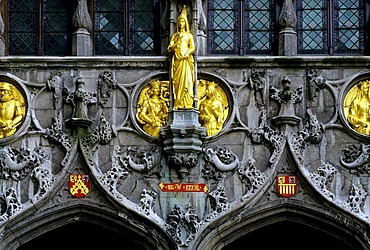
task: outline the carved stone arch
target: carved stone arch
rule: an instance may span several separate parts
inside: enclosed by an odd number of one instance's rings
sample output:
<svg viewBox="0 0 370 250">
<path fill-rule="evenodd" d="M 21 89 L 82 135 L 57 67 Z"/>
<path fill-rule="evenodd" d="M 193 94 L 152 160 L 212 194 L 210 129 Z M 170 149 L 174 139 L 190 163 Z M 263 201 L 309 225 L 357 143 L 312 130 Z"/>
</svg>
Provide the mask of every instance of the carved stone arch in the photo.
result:
<svg viewBox="0 0 370 250">
<path fill-rule="evenodd" d="M 336 215 L 328 210 L 323 210 L 316 207 L 308 207 L 298 201 L 293 201 L 286 200 L 268 207 L 257 206 L 252 209 L 248 210 L 239 209 L 228 214 L 211 226 L 212 230 L 204 232 L 193 245 L 193 249 L 223 249 L 228 245 L 238 243 L 237 245 L 254 245 L 259 244 L 262 248 L 270 246 L 275 246 L 279 249 L 290 244 L 294 247 L 285 249 L 294 249 L 303 243 L 298 240 L 307 238 L 319 246 L 322 243 L 304 233 L 300 234 L 300 229 L 309 228 L 310 232 L 315 232 L 315 235 L 319 235 L 325 237 L 331 242 L 344 245 L 349 247 L 343 249 L 368 249 L 369 240 L 364 232 L 369 231 L 369 226 L 365 223 L 352 217 L 344 219 L 340 213 Z M 278 238 L 273 235 L 264 235 L 262 242 L 251 242 L 250 239 L 257 240 L 248 236 L 257 231 L 270 232 L 284 237 Z M 280 228 L 275 225 L 282 225 L 285 223 L 296 226 L 292 228 L 282 227 Z M 281 230 L 279 231 L 267 231 L 270 227 Z M 249 239 L 249 241 L 244 241 L 244 239 Z"/>
<path fill-rule="evenodd" d="M 64 227 L 71 228 L 75 225 L 81 229 L 81 225 L 86 226 L 85 230 L 89 231 L 89 225 L 93 228 L 100 228 L 115 235 L 110 239 L 124 245 L 126 240 L 130 239 L 133 246 L 142 246 L 146 249 L 175 249 L 176 245 L 159 227 L 148 221 L 144 222 L 143 218 L 139 218 L 139 216 L 134 214 L 128 214 L 97 205 L 93 205 L 88 202 L 72 202 L 71 204 L 59 206 L 58 209 L 52 208 L 37 212 L 31 216 L 16 221 L 6 226 L 5 232 L 0 241 L 0 249 L 14 250 L 24 244 L 56 230 L 60 230 Z M 73 235 L 66 233 L 66 235 L 58 235 L 57 242 L 44 242 L 42 246 L 46 244 L 62 244 L 61 240 L 67 242 L 85 241 L 89 245 L 89 238 L 79 238 L 78 235 Z M 102 242 L 102 249 L 105 248 L 104 241 L 109 240 L 101 238 L 98 242 Z M 84 235 L 89 234 L 85 232 Z"/>
</svg>

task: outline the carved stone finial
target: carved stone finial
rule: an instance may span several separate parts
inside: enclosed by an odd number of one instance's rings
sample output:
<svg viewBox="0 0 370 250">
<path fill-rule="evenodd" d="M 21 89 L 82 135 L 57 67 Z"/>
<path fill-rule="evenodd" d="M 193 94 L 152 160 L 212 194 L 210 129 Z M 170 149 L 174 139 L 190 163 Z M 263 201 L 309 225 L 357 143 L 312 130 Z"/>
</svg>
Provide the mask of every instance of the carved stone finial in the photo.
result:
<svg viewBox="0 0 370 250">
<path fill-rule="evenodd" d="M 73 35 L 72 40 L 72 55 L 81 56 L 91 56 L 93 53 L 93 49 L 92 42 L 89 31 L 92 29 L 92 21 L 88 11 L 87 4 L 87 0 L 78 0 L 78 4 L 75 12 L 73 16 L 73 24 L 76 29 Z"/>
<path fill-rule="evenodd" d="M 297 33 L 293 30 L 296 26 L 297 18 L 292 4 L 292 0 L 285 0 L 279 17 L 279 23 L 282 29 L 279 35 L 279 48 L 278 55 L 292 56 L 297 55 Z"/>
<path fill-rule="evenodd" d="M 279 17 L 279 23 L 282 28 L 282 29 L 289 28 L 294 29 L 296 25 L 297 18 L 292 4 L 292 0 L 285 0 Z"/>
<path fill-rule="evenodd" d="M 282 89 L 278 89 L 272 86 L 270 88 L 270 98 L 276 100 L 280 104 L 280 108 L 279 115 L 273 118 L 277 124 L 287 124 L 296 125 L 301 119 L 295 115 L 294 104 L 301 102 L 302 98 L 302 87 L 300 87 L 295 90 L 291 90 L 291 80 L 285 76 L 281 79 Z"/>
<path fill-rule="evenodd" d="M 86 0 L 78 0 L 78 4 L 75 12 L 73 16 L 73 24 L 76 29 L 77 29 L 84 28 L 82 29 L 90 30 L 92 27 L 92 23 L 91 18 L 88 11 L 87 4 Z"/>
</svg>

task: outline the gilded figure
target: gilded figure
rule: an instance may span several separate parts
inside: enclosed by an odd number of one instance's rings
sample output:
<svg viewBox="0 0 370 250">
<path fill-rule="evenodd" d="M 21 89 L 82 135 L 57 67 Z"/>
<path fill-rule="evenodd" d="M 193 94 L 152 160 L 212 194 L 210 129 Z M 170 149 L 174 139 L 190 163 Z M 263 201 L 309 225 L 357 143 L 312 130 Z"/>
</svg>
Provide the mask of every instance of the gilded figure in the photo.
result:
<svg viewBox="0 0 370 250">
<path fill-rule="evenodd" d="M 350 89 L 346 95 L 344 101 L 344 112 L 345 116 L 351 125 L 352 125 L 353 129 L 360 133 L 370 135 L 370 80 L 361 81 Z"/>
<path fill-rule="evenodd" d="M 137 107 L 137 111 L 136 116 L 138 120 L 143 126 L 144 131 L 151 135 L 155 137 L 159 137 L 160 129 L 161 127 L 166 125 L 168 121 L 168 96 L 169 98 L 168 81 L 153 80 L 145 87 L 143 89 L 140 94 Z"/>
<path fill-rule="evenodd" d="M 17 131 L 17 127 L 21 124 L 25 116 L 25 111 L 23 107 L 23 97 L 15 87 L 9 83 L 5 82 L 0 82 L 0 138 L 4 138 L 8 137 L 12 135 Z"/>
<path fill-rule="evenodd" d="M 187 17 L 186 6 L 183 6 L 181 13 L 178 17 L 177 22 L 177 32 L 172 35 L 168 48 L 168 52 L 173 53 L 171 64 L 170 75 L 172 83 L 174 100 L 173 109 L 193 109 L 194 89 L 194 60 L 193 55 L 195 51 L 195 45 L 193 36 L 190 30 Z"/>
<path fill-rule="evenodd" d="M 220 87 L 214 82 L 211 81 L 199 80 L 198 91 L 201 96 L 199 104 L 199 121 L 202 126 L 206 127 L 208 137 L 214 135 L 218 133 L 222 130 L 224 123 L 228 115 L 228 109 L 229 107 L 226 95 Z"/>
</svg>

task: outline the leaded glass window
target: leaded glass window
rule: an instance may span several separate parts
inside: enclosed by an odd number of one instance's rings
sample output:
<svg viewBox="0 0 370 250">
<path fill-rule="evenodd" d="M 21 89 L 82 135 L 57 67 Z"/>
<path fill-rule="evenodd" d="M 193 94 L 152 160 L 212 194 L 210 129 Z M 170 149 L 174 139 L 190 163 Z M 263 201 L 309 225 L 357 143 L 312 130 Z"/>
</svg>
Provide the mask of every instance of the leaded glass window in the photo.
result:
<svg viewBox="0 0 370 250">
<path fill-rule="evenodd" d="M 364 52 L 364 25 L 365 21 L 364 8 L 364 1 L 360 0 L 343 0 L 339 1 L 334 1 L 334 16 L 336 21 L 334 24 L 334 40 L 335 52 L 339 54 L 360 53 Z"/>
<path fill-rule="evenodd" d="M 208 40 L 208 51 L 213 54 L 232 54 L 237 53 L 240 37 L 238 30 L 240 27 L 238 20 L 238 1 L 230 0 L 209 0 L 209 17 Z"/>
<path fill-rule="evenodd" d="M 266 54 L 271 53 L 271 45 L 274 38 L 274 5 L 273 1 L 263 0 L 250 0 L 246 1 L 226 0 L 209 0 L 208 5 L 209 24 L 208 33 L 208 52 L 211 54 Z"/>
<path fill-rule="evenodd" d="M 158 47 L 160 42 L 159 33 L 159 22 L 158 18 L 159 12 L 159 1 L 137 0 L 133 1 L 115 0 L 107 0 L 105 1 L 95 1 L 94 6 L 94 34 L 95 54 L 100 55 L 153 55 L 158 54 L 160 48 Z"/>
<path fill-rule="evenodd" d="M 244 28 L 246 53 L 261 54 L 267 54 L 271 52 L 272 42 L 274 39 L 274 18 L 275 20 L 274 11 L 274 5 L 273 1 L 263 0 L 250 0 L 245 3 L 246 5 L 244 9 L 245 10 L 243 15 L 245 22 Z"/>
<path fill-rule="evenodd" d="M 159 11 L 159 6 L 158 1 L 138 1 L 136 0 L 131 2 L 130 9 L 130 43 L 132 47 L 131 52 L 136 55 L 153 55 L 160 51 L 160 45 L 158 41 L 160 41 L 159 22 L 158 14 L 160 10 Z"/>
<path fill-rule="evenodd" d="M 302 0 L 297 2 L 298 22 L 297 28 L 298 40 L 298 51 L 305 54 L 311 53 L 322 54 L 326 52 L 328 47 L 328 10 L 327 1 L 323 0 Z"/>
<path fill-rule="evenodd" d="M 125 32 L 124 34 L 125 26 L 124 7 L 123 3 L 119 0 L 108 0 L 106 1 L 95 1 L 94 8 L 95 8 L 94 17 L 94 35 L 95 53 L 102 55 L 108 55 L 123 54 L 125 46 Z"/>
<path fill-rule="evenodd" d="M 72 24 L 73 6 L 70 1 L 52 0 L 44 1 L 43 20 L 43 37 L 42 35 L 43 53 L 45 55 L 71 55 L 71 38 Z"/>
<path fill-rule="evenodd" d="M 365 30 L 364 26 L 365 20 L 365 10 L 364 1 L 360 0 L 335 0 L 331 1 L 323 0 L 297 0 L 298 25 L 297 29 L 298 37 L 298 52 L 302 54 L 363 54 L 365 49 Z"/>
<path fill-rule="evenodd" d="M 8 53 L 11 55 L 53 55 L 62 56 L 71 54 L 71 20 L 73 13 L 73 8 L 69 1 L 50 0 L 46 1 L 34 0 L 9 0 L 8 4 L 9 6 L 8 13 L 9 17 L 8 22 Z"/>
</svg>

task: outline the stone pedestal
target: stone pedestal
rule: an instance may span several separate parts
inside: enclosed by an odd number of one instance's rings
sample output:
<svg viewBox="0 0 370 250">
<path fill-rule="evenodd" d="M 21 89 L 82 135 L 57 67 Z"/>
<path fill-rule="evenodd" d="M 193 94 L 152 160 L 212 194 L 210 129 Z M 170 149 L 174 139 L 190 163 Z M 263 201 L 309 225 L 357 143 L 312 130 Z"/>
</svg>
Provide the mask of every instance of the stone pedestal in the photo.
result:
<svg viewBox="0 0 370 250">
<path fill-rule="evenodd" d="M 169 125 L 165 127 L 161 128 L 161 136 L 165 138 L 164 145 L 164 150 L 168 155 L 169 166 L 175 168 L 178 172 L 181 179 L 188 173 L 189 169 L 195 167 L 198 161 L 198 155 L 202 149 L 202 138 L 206 137 L 206 128 L 200 126 L 198 120 L 199 112 L 195 110 L 173 110 L 169 112 Z"/>
<path fill-rule="evenodd" d="M 291 28 L 284 28 L 279 34 L 279 49 L 278 53 L 279 55 L 288 56 L 293 56 L 297 55 L 297 33 Z"/>
<path fill-rule="evenodd" d="M 90 36 L 90 34 L 87 29 L 82 28 L 78 28 L 72 37 L 72 55 L 79 56 L 92 56 L 93 52 L 92 44 L 92 40 Z"/>
</svg>

